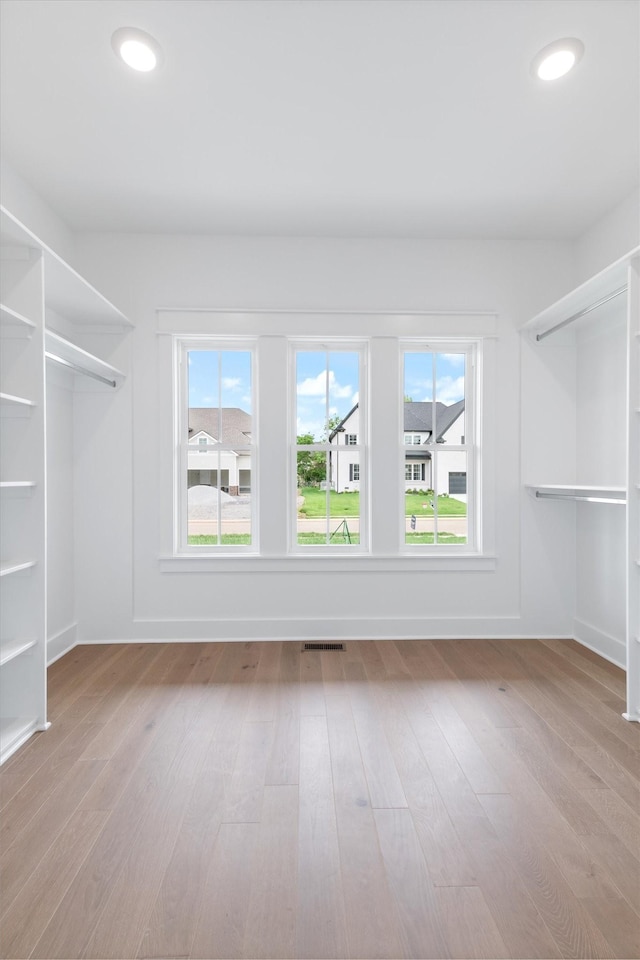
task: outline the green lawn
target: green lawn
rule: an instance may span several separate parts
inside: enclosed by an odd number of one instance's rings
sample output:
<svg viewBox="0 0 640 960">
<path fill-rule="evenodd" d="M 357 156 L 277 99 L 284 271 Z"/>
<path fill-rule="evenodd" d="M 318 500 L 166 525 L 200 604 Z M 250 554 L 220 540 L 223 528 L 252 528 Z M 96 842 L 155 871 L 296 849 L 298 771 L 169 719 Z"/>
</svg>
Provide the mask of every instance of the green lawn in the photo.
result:
<svg viewBox="0 0 640 960">
<path fill-rule="evenodd" d="M 232 545 L 247 545 L 251 544 L 251 535 L 248 533 L 244 534 L 222 534 L 222 543 Z M 217 537 L 214 535 L 188 535 L 188 545 L 206 545 L 217 544 Z"/>
<path fill-rule="evenodd" d="M 305 487 L 300 489 L 300 496 L 304 497 L 304 502 L 299 511 L 300 515 L 310 518 L 326 516 L 326 492 L 314 487 Z M 336 517 L 348 517 L 359 516 L 359 492 L 338 493 L 330 491 L 330 515 Z M 430 504 L 432 497 L 425 494 L 415 494 L 407 493 L 405 499 L 405 516 L 433 516 L 434 511 Z M 454 515 L 465 516 L 467 512 L 466 504 L 456 499 L 445 496 L 438 496 L 438 512 L 440 516 Z"/>
<path fill-rule="evenodd" d="M 318 532 L 299 533 L 297 541 L 299 545 L 317 545 L 326 543 L 325 535 Z M 224 534 L 222 538 L 222 545 L 248 545 L 252 542 L 250 534 Z M 434 540 L 433 533 L 410 533 L 406 535 L 406 544 L 432 544 Z M 210 535 L 193 535 L 188 537 L 188 545 L 212 545 L 217 544 L 217 537 Z M 466 537 L 459 537 L 446 533 L 439 533 L 439 543 L 466 543 Z M 331 545 L 341 545 L 349 542 L 340 534 L 331 539 Z M 351 544 L 359 544 L 359 534 L 351 534 Z"/>
</svg>

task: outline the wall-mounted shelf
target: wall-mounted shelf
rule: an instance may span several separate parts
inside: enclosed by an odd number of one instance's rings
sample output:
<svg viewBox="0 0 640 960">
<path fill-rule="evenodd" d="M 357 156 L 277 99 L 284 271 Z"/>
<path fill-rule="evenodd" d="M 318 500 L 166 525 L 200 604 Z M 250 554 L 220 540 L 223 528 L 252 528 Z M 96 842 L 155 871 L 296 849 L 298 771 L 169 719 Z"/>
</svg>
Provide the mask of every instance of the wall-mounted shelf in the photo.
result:
<svg viewBox="0 0 640 960">
<path fill-rule="evenodd" d="M 521 328 L 532 335 L 534 339 L 540 340 L 589 314 L 599 306 L 626 292 L 628 281 L 628 270 L 630 262 L 640 254 L 640 247 L 636 247 L 606 268 L 535 316 Z"/>
<path fill-rule="evenodd" d="M 0 410 L 3 415 L 16 416 L 28 416 L 36 404 L 31 400 L 21 397 L 4 393 L 0 393 Z"/>
<path fill-rule="evenodd" d="M 75 324 L 86 325 L 105 325 L 113 327 L 132 327 L 131 322 L 111 303 L 49 247 L 3 207 L 0 207 L 0 237 L 3 245 L 32 248 L 41 251 L 44 261 L 45 291 L 45 299 L 47 307 Z"/>
<path fill-rule="evenodd" d="M 52 331 L 45 329 L 45 354 L 46 358 L 66 368 L 69 372 L 88 377 L 109 387 L 116 388 L 124 379 L 124 375 L 121 371 Z"/>
<path fill-rule="evenodd" d="M 36 646 L 37 642 L 34 638 L 30 640 L 15 640 L 0 642 L 0 667 Z"/>
<path fill-rule="evenodd" d="M 3 328 L 10 328 L 17 331 L 19 335 L 26 336 L 31 336 L 36 327 L 34 322 L 19 312 L 4 304 L 0 304 L 0 324 Z"/>
<path fill-rule="evenodd" d="M 0 565 L 0 577 L 7 576 L 23 572 L 35 566 L 37 562 L 34 560 L 18 563 L 6 563 Z"/>
<path fill-rule="evenodd" d="M 526 484 L 526 489 L 537 499 L 547 499 L 617 504 L 626 505 L 626 488 L 615 486 L 562 485 L 532 485 Z"/>
<path fill-rule="evenodd" d="M 36 486 L 35 481 L 0 481 L 0 494 L 9 497 L 26 497 L 32 494 Z"/>
</svg>

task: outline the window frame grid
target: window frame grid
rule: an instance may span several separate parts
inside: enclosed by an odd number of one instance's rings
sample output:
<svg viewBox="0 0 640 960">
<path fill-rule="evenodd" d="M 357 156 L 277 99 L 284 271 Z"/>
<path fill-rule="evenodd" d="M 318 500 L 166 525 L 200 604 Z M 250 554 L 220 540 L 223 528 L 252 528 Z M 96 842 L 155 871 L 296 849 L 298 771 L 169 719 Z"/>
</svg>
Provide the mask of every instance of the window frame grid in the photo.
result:
<svg viewBox="0 0 640 960">
<path fill-rule="evenodd" d="M 290 462 L 288 553 L 292 556 L 326 556 L 332 554 L 338 556 L 369 555 L 371 550 L 369 512 L 368 436 L 368 405 L 369 337 L 330 338 L 314 337 L 288 337 L 289 361 L 289 428 Z M 338 458 L 341 453 L 358 454 L 360 470 L 359 510 L 359 544 L 338 544 L 329 542 L 331 524 L 330 505 L 330 481 L 327 482 L 327 511 L 325 531 L 327 542 L 320 544 L 298 544 L 297 503 L 297 456 L 299 452 L 323 452 L 327 455 L 325 478 L 328 474 L 329 455 L 334 452 Z M 327 384 L 325 399 L 325 423 L 329 418 L 330 395 L 329 386 L 330 363 L 329 356 L 333 353 L 356 353 L 358 357 L 358 411 L 359 423 L 357 444 L 332 444 L 328 442 L 303 445 L 297 444 L 297 355 L 298 351 L 324 353 L 327 359 L 325 365 Z"/>
<path fill-rule="evenodd" d="M 446 338 L 429 337 L 424 339 L 408 338 L 398 338 L 398 359 L 400 367 L 400 387 L 404 399 L 405 393 L 405 356 L 409 353 L 420 353 L 431 354 L 432 408 L 430 437 L 423 446 L 431 453 L 434 499 L 434 544 L 414 544 L 406 542 L 405 489 L 403 485 L 400 507 L 400 541 L 399 554 L 403 556 L 454 556 L 462 554 L 480 554 L 482 550 L 477 521 L 477 499 L 481 494 L 479 483 L 480 472 L 477 461 L 479 455 L 476 425 L 476 399 L 479 386 L 477 374 L 483 339 L 474 337 Z M 466 454 L 467 491 L 467 535 L 465 544 L 446 544 L 438 541 L 439 526 L 438 521 L 438 459 L 445 453 L 461 452 Z M 437 354 L 463 354 L 465 358 L 464 388 L 465 442 L 461 444 L 446 444 L 446 451 L 441 450 L 437 440 L 436 419 Z M 407 453 L 414 453 L 416 444 L 403 443 L 399 445 L 402 462 L 399 466 L 403 477 Z M 404 439 L 405 435 L 414 432 L 404 430 L 404 400 L 400 406 L 400 424 L 399 435 Z"/>
<path fill-rule="evenodd" d="M 204 334 L 199 336 L 176 335 L 173 340 L 177 388 L 174 409 L 174 448 L 176 452 L 174 476 L 174 512 L 173 551 L 175 556 L 219 557 L 225 554 L 233 556 L 246 554 L 253 555 L 259 554 L 258 531 L 258 498 L 257 494 L 258 430 L 256 403 L 257 393 L 257 337 L 237 338 Z M 218 485 L 221 475 L 220 454 L 225 452 L 248 453 L 251 459 L 251 485 L 250 544 L 222 544 L 221 501 L 218 496 L 216 516 L 219 543 L 199 545 L 188 543 L 188 509 L 189 403 L 189 352 L 242 352 L 250 355 L 250 383 L 252 420 L 251 441 L 240 446 L 220 441 L 207 442 L 205 453 L 216 452 Z M 221 394 L 222 388 L 221 367 L 222 359 L 218 357 L 218 393 L 219 427 L 221 427 Z"/>
</svg>

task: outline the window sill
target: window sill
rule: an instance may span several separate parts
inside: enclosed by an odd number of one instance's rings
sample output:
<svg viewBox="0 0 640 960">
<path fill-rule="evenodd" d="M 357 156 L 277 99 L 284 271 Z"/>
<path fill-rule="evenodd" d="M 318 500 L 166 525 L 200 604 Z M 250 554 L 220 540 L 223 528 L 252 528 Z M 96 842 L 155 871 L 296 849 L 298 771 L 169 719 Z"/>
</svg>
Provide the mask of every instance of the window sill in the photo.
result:
<svg viewBox="0 0 640 960">
<path fill-rule="evenodd" d="M 272 573 L 316 573 L 321 572 L 344 573 L 377 572 L 383 573 L 448 572 L 490 572 L 496 569 L 498 558 L 494 555 L 468 554 L 464 555 L 374 556 L 362 555 L 346 557 L 333 554 L 329 556 L 293 555 L 278 557 L 269 557 L 246 554 L 242 556 L 228 554 L 215 556 L 159 556 L 160 573 L 234 573 L 249 572 Z"/>
</svg>

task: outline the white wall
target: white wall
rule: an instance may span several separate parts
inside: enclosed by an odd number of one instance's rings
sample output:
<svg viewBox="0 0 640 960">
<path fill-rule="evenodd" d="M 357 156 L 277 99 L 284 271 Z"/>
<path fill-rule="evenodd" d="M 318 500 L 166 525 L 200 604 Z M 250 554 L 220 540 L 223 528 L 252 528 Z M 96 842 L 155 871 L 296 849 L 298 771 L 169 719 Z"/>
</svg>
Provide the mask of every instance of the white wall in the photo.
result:
<svg viewBox="0 0 640 960">
<path fill-rule="evenodd" d="M 132 376 L 97 426 L 95 441 L 117 456 L 92 474 L 91 490 L 76 486 L 76 505 L 84 531 L 91 520 L 91 536 L 78 541 L 77 590 L 81 640 L 356 636 L 393 636 L 568 635 L 572 626 L 572 571 L 563 565 L 563 538 L 539 547 L 535 516 L 525 516 L 521 527 L 520 455 L 514 440 L 520 432 L 520 324 L 572 286 L 572 250 L 569 244 L 412 241 L 367 241 L 120 236 L 84 236 L 78 245 L 81 270 L 137 324 L 132 337 Z M 155 310 L 164 306 L 238 309 L 497 311 L 498 317 L 496 408 L 498 456 L 495 571 L 452 573 L 273 572 L 163 573 L 159 562 L 162 509 L 154 464 L 160 464 L 161 413 L 171 384 L 158 378 L 158 341 Z M 543 395 L 538 404 L 543 417 L 553 414 Z M 133 418 L 126 397 L 130 389 Z"/>
<path fill-rule="evenodd" d="M 586 280 L 640 244 L 640 189 L 636 189 L 604 217 L 590 228 L 576 243 L 576 284 Z"/>
<path fill-rule="evenodd" d="M 601 308 L 586 326 L 576 331 L 577 379 L 577 480 L 585 484 L 626 486 L 627 413 L 626 372 L 626 304 L 623 298 L 617 298 Z M 626 561 L 625 538 L 626 511 L 621 505 L 580 503 L 576 510 L 576 613 L 575 636 L 622 665 L 625 661 L 625 602 Z"/>
<path fill-rule="evenodd" d="M 0 199 L 3 206 L 7 209 L 30 230 L 69 263 L 74 266 L 75 252 L 75 238 L 68 226 L 60 215 L 50 207 L 46 201 L 22 178 L 5 156 L 0 156 Z"/>
</svg>

